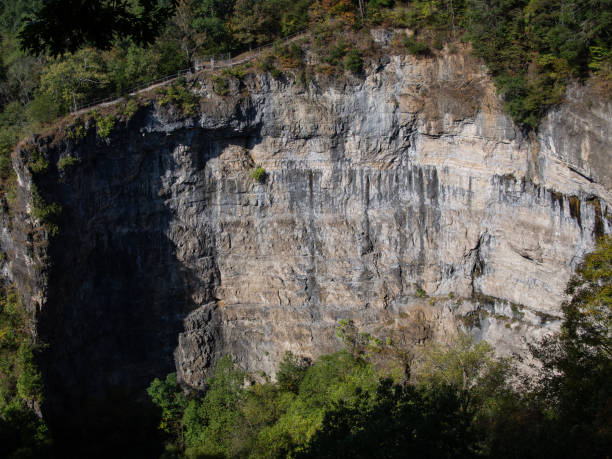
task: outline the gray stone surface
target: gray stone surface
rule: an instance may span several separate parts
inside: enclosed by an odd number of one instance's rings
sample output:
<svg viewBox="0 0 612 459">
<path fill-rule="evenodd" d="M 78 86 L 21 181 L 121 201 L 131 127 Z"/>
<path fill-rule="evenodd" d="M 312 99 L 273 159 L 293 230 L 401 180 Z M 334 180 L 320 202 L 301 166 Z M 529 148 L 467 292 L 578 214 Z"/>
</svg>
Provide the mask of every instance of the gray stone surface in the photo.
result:
<svg viewBox="0 0 612 459">
<path fill-rule="evenodd" d="M 285 350 L 311 359 L 340 347 L 333 330 L 339 319 L 351 318 L 361 330 L 409 343 L 450 339 L 459 327 L 493 343 L 501 354 L 525 352 L 526 344 L 558 328 L 565 284 L 582 255 L 593 247 L 596 234 L 610 233 L 611 171 L 610 104 L 584 102 L 586 89 L 571 88 L 568 104 L 550 113 L 537 136 L 522 134 L 503 113 L 492 83 L 479 63 L 464 50 L 433 59 L 395 56 L 367 64 L 364 77 L 316 78 L 303 88 L 289 76 L 277 80 L 262 74 L 232 82 L 230 96 L 218 97 L 207 80 L 199 81 L 200 115 L 186 119 L 169 107 L 143 108 L 129 123 L 118 125 L 108 142 L 97 139 L 93 128 L 81 143 L 67 139 L 45 146 L 43 138 L 37 140 L 53 164 L 69 151 L 80 163 L 64 173 L 54 169 L 37 180 L 47 199 L 63 204 L 61 233 L 45 251 L 48 286 L 39 293 L 38 334 L 49 346 L 45 359 L 47 386 L 58 401 L 81 394 L 102 393 L 112 386 L 143 387 L 154 377 L 177 369 L 180 380 L 191 387 L 201 388 L 214 360 L 228 352 L 248 371 L 274 374 Z M 2 245 L 10 253 L 4 271 L 15 278 L 25 264 L 17 234 L 3 229 Z M 266 180 L 259 184 L 248 175 L 257 164 L 266 168 Z M 29 177 L 20 158 L 15 158 L 26 195 Z"/>
</svg>

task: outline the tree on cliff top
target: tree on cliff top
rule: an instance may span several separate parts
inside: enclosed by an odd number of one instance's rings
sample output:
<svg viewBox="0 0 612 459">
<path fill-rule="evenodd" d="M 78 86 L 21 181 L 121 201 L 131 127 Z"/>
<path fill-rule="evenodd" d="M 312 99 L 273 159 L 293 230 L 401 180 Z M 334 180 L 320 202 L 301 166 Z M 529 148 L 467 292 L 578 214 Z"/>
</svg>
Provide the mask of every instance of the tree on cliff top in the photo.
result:
<svg viewBox="0 0 612 459">
<path fill-rule="evenodd" d="M 116 36 L 130 39 L 139 44 L 151 44 L 162 30 L 163 25 L 173 14 L 177 0 L 166 0 L 162 2 L 157 0 L 47 0 L 42 7 L 25 25 L 19 34 L 23 48 L 36 54 L 50 53 L 56 55 L 75 51 L 84 46 L 91 46 L 101 49 L 107 49 L 111 47 Z"/>
</svg>

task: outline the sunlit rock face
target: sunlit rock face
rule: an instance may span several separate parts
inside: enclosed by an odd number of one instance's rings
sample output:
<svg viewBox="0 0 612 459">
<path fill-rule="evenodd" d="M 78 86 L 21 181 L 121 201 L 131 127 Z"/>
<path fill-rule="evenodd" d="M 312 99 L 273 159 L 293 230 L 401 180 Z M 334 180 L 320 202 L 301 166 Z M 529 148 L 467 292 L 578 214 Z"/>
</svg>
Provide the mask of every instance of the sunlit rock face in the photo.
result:
<svg viewBox="0 0 612 459">
<path fill-rule="evenodd" d="M 62 203 L 61 231 L 42 254 L 23 250 L 12 232 L 3 232 L 3 247 L 12 247 L 4 270 L 9 276 L 37 263 L 48 273 L 41 282 L 31 282 L 30 307 L 39 307 L 37 328 L 40 339 L 49 344 L 44 363 L 48 389 L 58 401 L 80 394 L 103 393 L 113 387 L 143 387 L 152 379 L 176 369 L 183 384 L 201 389 L 215 359 L 229 353 L 248 371 L 273 375 L 285 350 L 311 359 L 340 347 L 333 331 L 339 319 L 351 318 L 360 330 L 409 345 L 430 339 L 449 340 L 460 328 L 492 343 L 500 354 L 524 353 L 528 343 L 558 328 L 565 284 L 584 253 L 593 248 L 596 236 L 611 231 L 612 173 L 612 109 L 584 88 L 570 88 L 568 103 L 550 112 L 537 134 L 524 134 L 505 116 L 485 69 L 464 50 L 430 59 L 396 56 L 367 63 L 362 76 L 321 77 L 299 84 L 288 74 L 278 80 L 262 74 L 232 82 L 230 96 L 216 96 L 207 80 L 194 82 L 202 99 L 198 117 L 186 118 L 169 106 L 142 108 L 131 121 L 118 125 L 108 141 L 97 138 L 93 127 L 83 141 L 38 139 L 52 165 L 69 152 L 80 163 L 64 173 L 54 169 L 37 182 L 47 200 Z M 32 179 L 22 164 L 27 152 L 14 159 L 20 172 L 21 195 L 27 196 Z M 257 164 L 267 171 L 263 181 L 257 182 L 249 174 Z M 26 208 L 13 219 L 30 223 Z"/>
</svg>

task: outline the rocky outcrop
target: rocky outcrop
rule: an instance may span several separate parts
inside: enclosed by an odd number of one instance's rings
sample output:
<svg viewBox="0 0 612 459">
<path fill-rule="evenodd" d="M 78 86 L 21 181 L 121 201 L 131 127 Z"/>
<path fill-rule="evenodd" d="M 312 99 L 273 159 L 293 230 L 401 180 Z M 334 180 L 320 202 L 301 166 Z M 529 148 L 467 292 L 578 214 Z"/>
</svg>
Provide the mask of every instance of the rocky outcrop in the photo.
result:
<svg viewBox="0 0 612 459">
<path fill-rule="evenodd" d="M 368 63 L 362 76 L 316 77 L 304 86 L 288 75 L 278 79 L 262 73 L 232 81 L 231 95 L 218 97 L 207 80 L 192 81 L 202 99 L 198 117 L 183 117 L 175 107 L 144 106 L 129 122 L 118 125 L 108 139 L 100 139 L 91 127 L 83 140 L 39 138 L 36 145 L 50 160 L 49 172 L 34 178 L 46 200 L 62 203 L 61 232 L 47 247 L 46 286 L 38 314 L 38 335 L 48 346 L 44 362 L 46 383 L 59 409 L 65 399 L 102 393 L 113 387 L 139 387 L 176 368 L 184 384 L 201 389 L 214 360 L 229 352 L 246 370 L 273 374 L 285 350 L 311 359 L 340 347 L 333 331 L 339 319 L 351 318 L 359 329 L 406 344 L 432 339 L 446 340 L 460 327 L 494 344 L 500 353 L 524 352 L 527 343 L 558 327 L 565 286 L 580 257 L 594 246 L 596 235 L 611 232 L 611 105 L 587 99 L 588 88 L 572 88 L 568 103 L 550 113 L 537 136 L 521 133 L 502 111 L 485 69 L 464 50 L 434 58 L 392 56 Z M 78 159 L 78 165 L 62 171 L 54 165 L 67 153 Z M 249 176 L 256 164 L 265 167 L 266 179 L 260 183 Z M 21 184 L 31 179 L 20 158 L 15 158 Z M 3 232 L 3 247 L 19 245 L 15 233 Z M 7 273 L 21 265 L 16 251 L 9 253 Z"/>
</svg>

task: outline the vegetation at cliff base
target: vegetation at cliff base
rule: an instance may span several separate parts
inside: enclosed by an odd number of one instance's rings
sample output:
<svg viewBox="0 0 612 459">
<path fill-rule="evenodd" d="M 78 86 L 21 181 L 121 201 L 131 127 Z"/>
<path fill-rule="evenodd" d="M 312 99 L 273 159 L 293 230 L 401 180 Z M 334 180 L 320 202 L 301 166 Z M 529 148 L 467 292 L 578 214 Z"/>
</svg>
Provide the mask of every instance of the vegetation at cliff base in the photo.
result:
<svg viewBox="0 0 612 459">
<path fill-rule="evenodd" d="M 41 376 L 35 364 L 34 355 L 35 346 L 29 333 L 29 322 L 27 314 L 22 305 L 17 291 L 13 287 L 1 286 L 0 291 L 0 456 L 10 458 L 40 457 L 50 451 L 51 442 L 47 427 L 42 419 L 36 414 L 35 409 L 42 401 L 42 385 Z"/>
<path fill-rule="evenodd" d="M 491 346 L 460 333 L 451 344 L 434 343 L 413 347 L 407 354 L 410 359 L 395 359 L 391 366 L 382 363 L 390 357 L 391 342 L 383 342 L 366 333 L 360 333 L 349 319 L 340 321 L 337 331 L 345 349 L 334 354 L 322 356 L 313 364 L 288 352 L 281 363 L 274 382 L 262 377 L 256 382 L 225 357 L 218 362 L 204 394 L 185 394 L 173 374 L 162 380 L 156 379 L 147 390 L 161 412 L 160 428 L 168 435 L 165 457 L 351 457 L 360 458 L 383 457 L 485 457 L 489 458 L 544 457 L 604 457 L 611 447 L 612 360 L 610 326 L 612 319 L 612 237 L 601 239 L 596 251 L 586 256 L 567 288 L 572 299 L 563 306 L 565 317 L 561 332 L 532 347 L 537 369 L 532 376 L 518 375 L 511 359 L 496 357 Z"/>
</svg>

